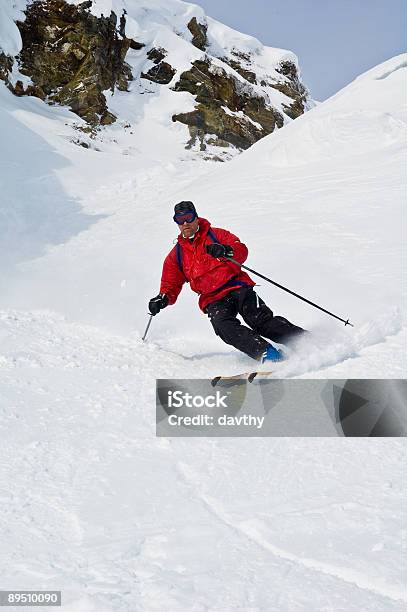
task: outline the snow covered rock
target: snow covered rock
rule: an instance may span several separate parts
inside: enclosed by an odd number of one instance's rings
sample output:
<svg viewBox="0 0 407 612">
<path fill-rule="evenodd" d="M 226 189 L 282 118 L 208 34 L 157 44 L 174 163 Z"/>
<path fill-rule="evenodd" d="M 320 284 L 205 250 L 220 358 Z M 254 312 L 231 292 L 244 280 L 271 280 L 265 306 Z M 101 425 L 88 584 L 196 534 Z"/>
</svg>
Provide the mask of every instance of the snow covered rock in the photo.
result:
<svg viewBox="0 0 407 612">
<path fill-rule="evenodd" d="M 34 95 L 51 103 L 57 103 L 69 106 L 71 110 L 92 124 L 106 124 L 115 121 L 114 115 L 108 111 L 103 91 L 115 87 L 126 90 L 128 81 L 132 78 L 130 69 L 124 60 L 131 41 L 120 36 L 117 27 L 117 17 L 113 12 L 107 17 L 96 17 L 89 12 L 90 2 L 85 2 L 77 7 L 67 3 L 63 0 L 40 0 L 27 5 L 25 20 L 17 22 L 22 39 L 22 48 L 18 57 L 20 72 L 31 79 L 31 83 L 25 89 L 21 79 L 11 89 L 17 95 Z"/>
<path fill-rule="evenodd" d="M 137 107 L 141 95 L 147 99 L 163 96 L 162 116 L 155 119 L 159 122 L 180 123 L 186 126 L 184 143 L 187 147 L 206 151 L 214 145 L 218 148 L 242 150 L 302 114 L 311 105 L 308 93 L 301 81 L 296 56 L 287 51 L 265 47 L 256 39 L 233 30 L 206 16 L 200 7 L 178 0 L 135 0 L 130 4 L 122 0 L 88 1 L 70 0 L 19 0 L 18 6 L 11 0 L 5 0 L 5 17 L 0 34 L 0 77 L 15 95 L 34 95 L 49 103 L 65 105 L 94 127 L 113 123 L 118 119 L 129 120 L 117 111 L 111 97 L 125 91 Z"/>
</svg>

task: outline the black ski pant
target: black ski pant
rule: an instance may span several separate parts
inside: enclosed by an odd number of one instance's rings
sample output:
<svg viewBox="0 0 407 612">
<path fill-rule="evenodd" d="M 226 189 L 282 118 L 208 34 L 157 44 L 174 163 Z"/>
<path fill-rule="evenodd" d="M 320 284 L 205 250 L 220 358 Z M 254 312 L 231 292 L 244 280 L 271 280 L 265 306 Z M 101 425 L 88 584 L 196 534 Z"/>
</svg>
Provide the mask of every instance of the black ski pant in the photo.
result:
<svg viewBox="0 0 407 612">
<path fill-rule="evenodd" d="M 272 311 L 256 293 L 252 287 L 243 287 L 232 291 L 221 299 L 213 302 L 206 306 L 205 311 L 208 316 L 217 335 L 226 343 L 231 345 L 255 359 L 259 360 L 270 344 L 262 336 L 279 343 L 285 343 L 290 339 L 303 333 L 303 329 L 291 323 L 282 316 L 274 316 Z M 237 317 L 238 313 L 249 327 L 241 324 Z"/>
</svg>

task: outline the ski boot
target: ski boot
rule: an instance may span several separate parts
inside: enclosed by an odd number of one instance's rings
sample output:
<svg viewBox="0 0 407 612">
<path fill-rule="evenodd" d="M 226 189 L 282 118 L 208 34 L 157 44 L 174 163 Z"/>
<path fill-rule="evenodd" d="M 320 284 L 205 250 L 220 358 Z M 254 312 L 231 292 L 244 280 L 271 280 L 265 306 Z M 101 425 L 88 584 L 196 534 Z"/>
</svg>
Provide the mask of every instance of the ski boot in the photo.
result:
<svg viewBox="0 0 407 612">
<path fill-rule="evenodd" d="M 281 350 L 278 349 L 271 345 L 269 345 L 269 346 L 262 356 L 261 361 L 262 364 L 269 361 L 274 362 L 280 361 L 284 360 L 284 356 Z"/>
</svg>

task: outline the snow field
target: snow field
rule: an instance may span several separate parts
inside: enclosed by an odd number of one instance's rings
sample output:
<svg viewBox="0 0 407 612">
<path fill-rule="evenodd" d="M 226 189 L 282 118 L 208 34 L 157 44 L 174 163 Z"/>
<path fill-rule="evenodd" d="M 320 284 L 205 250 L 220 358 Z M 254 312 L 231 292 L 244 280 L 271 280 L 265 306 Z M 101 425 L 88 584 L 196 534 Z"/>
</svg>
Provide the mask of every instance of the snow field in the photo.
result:
<svg viewBox="0 0 407 612">
<path fill-rule="evenodd" d="M 253 363 L 216 339 L 187 286 L 177 305 L 154 318 L 146 344 L 140 341 L 147 322 L 147 300 L 158 292 L 161 264 L 177 233 L 171 218 L 175 201 L 192 198 L 202 215 L 238 234 L 250 247 L 249 265 L 355 323 L 351 330 L 262 282 L 259 293 L 274 309 L 313 331 L 312 340 L 293 349 L 290 360 L 278 365 L 278 376 L 332 377 L 404 377 L 406 372 L 405 193 L 406 124 L 404 91 L 405 57 L 389 61 L 230 163 L 211 168 L 182 149 L 181 132 L 174 141 L 163 136 L 167 128 L 150 122 L 133 130 L 117 125 L 104 131 L 88 150 L 74 144 L 78 119 L 63 109 L 50 108 L 38 101 L 14 98 L 1 87 L 0 126 L 2 133 L 2 215 L 0 343 L 0 423 L 3 431 L 0 459 L 1 576 L 5 588 L 61 588 L 66 612 L 205 611 L 403 611 L 407 608 L 406 559 L 405 446 L 403 440 L 281 439 L 155 439 L 155 377 L 205 377 L 244 370 Z M 118 97 L 113 102 L 136 122 L 139 111 Z M 150 103 L 158 114 L 168 98 L 157 95 Z"/>
</svg>

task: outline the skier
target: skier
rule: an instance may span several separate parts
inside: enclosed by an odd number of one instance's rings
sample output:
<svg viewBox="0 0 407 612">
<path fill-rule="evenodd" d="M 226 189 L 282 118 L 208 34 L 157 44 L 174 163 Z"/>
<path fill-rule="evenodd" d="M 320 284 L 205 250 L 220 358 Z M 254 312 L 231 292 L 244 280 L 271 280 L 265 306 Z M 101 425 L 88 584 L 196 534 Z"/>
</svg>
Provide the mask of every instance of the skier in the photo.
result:
<svg viewBox="0 0 407 612">
<path fill-rule="evenodd" d="M 274 316 L 272 311 L 256 293 L 253 288 L 255 282 L 237 265 L 224 258 L 231 257 L 242 264 L 248 256 L 248 249 L 235 235 L 224 229 L 212 228 L 208 220 L 198 217 L 194 204 L 190 201 L 182 201 L 175 205 L 173 218 L 180 230 L 177 243 L 165 259 L 161 279 L 160 293 L 149 301 L 149 310 L 151 315 L 155 315 L 168 305 L 174 304 L 185 282 L 189 282 L 192 290 L 199 294 L 199 308 L 208 315 L 215 332 L 224 342 L 233 346 L 256 360 L 265 361 L 279 361 L 283 359 L 283 353 L 266 340 L 262 336 L 279 343 L 285 343 L 294 337 L 304 333 L 303 329 L 291 323 L 281 316 Z M 237 317 L 238 313 L 249 327 L 241 324 Z"/>
</svg>

